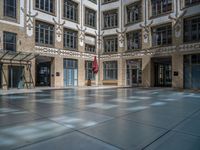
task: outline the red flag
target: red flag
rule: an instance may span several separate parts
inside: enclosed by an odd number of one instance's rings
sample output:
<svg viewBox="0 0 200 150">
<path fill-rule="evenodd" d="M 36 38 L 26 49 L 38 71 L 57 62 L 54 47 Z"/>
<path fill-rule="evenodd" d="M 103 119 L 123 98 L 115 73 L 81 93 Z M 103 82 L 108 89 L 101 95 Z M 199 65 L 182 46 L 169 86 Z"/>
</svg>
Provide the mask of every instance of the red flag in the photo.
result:
<svg viewBox="0 0 200 150">
<path fill-rule="evenodd" d="M 94 60 L 92 64 L 92 69 L 94 74 L 97 74 L 98 72 L 98 65 L 97 60 L 95 55 Z"/>
</svg>

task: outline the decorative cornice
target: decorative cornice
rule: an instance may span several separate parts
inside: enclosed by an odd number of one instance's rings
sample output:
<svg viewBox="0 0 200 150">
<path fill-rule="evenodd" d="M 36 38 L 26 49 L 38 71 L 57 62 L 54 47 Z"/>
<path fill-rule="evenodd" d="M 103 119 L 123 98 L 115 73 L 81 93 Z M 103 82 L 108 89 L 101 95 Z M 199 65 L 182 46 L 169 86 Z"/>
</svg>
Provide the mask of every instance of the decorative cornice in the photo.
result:
<svg viewBox="0 0 200 150">
<path fill-rule="evenodd" d="M 199 43 L 185 44 L 184 44 L 177 46 L 171 46 L 154 48 L 146 49 L 130 52 L 126 52 L 114 54 L 102 54 L 99 58 L 103 60 L 108 59 L 115 59 L 126 58 L 130 58 L 135 56 L 139 57 L 146 56 L 156 56 L 171 55 L 171 54 L 179 52 L 179 53 L 183 53 L 198 52 L 199 54 L 200 48 L 200 41 Z M 48 55 L 64 57 L 72 57 L 79 58 L 90 59 L 95 58 L 93 57 L 98 55 L 94 54 L 93 54 L 75 51 L 70 51 L 68 50 L 51 48 L 39 46 L 35 46 L 35 53 L 38 53 L 42 55 Z"/>
</svg>

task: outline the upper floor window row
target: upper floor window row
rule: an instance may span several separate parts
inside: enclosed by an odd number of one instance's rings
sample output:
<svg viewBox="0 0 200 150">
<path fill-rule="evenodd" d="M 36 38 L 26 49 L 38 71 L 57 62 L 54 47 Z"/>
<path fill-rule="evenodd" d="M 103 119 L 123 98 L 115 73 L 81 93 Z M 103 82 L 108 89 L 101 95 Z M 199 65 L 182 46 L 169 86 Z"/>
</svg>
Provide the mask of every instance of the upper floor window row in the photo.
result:
<svg viewBox="0 0 200 150">
<path fill-rule="evenodd" d="M 97 2 L 97 0 L 88 0 L 96 4 Z"/>
<path fill-rule="evenodd" d="M 16 41 L 17 37 L 17 34 L 15 33 L 7 32 L 3 32 L 3 49 L 5 50 L 12 51 L 16 51 L 17 39 Z"/>
<path fill-rule="evenodd" d="M 130 5 L 129 5 L 126 7 L 127 19 L 126 23 L 128 24 L 135 23 L 141 20 L 142 16 L 141 3 L 142 2 L 136 2 L 138 3 L 134 3 Z"/>
<path fill-rule="evenodd" d="M 200 3 L 200 0 L 185 0 L 185 6 L 188 6 L 198 4 Z"/>
<path fill-rule="evenodd" d="M 104 25 L 104 29 L 115 28 L 118 26 L 118 14 L 117 10 L 111 10 L 113 11 L 109 11 L 103 12 Z"/>
<path fill-rule="evenodd" d="M 54 42 L 54 25 L 53 25 L 46 23 L 38 21 L 36 21 L 35 32 L 35 42 L 40 45 L 46 45 L 53 46 Z"/>
<path fill-rule="evenodd" d="M 166 24 L 168 25 L 165 25 L 157 27 L 152 28 L 152 45 L 155 46 L 163 46 L 172 44 L 172 28 L 171 24 Z"/>
<path fill-rule="evenodd" d="M 119 0 L 102 0 L 102 4 L 114 2 Z"/>
<path fill-rule="evenodd" d="M 85 8 L 85 25 L 89 26 L 90 27 L 94 27 L 95 29 L 96 25 L 96 11 L 93 10 L 88 8 Z"/>
<path fill-rule="evenodd" d="M 168 12 L 172 11 L 172 2 L 174 1 L 170 0 L 151 0 L 151 5 L 152 17 L 155 17 L 163 14 L 170 13 Z"/>
<path fill-rule="evenodd" d="M 71 0 L 64 0 L 64 16 L 65 18 L 70 20 L 73 21 L 78 22 L 78 4 L 74 2 Z"/>
<path fill-rule="evenodd" d="M 4 0 L 4 16 L 7 17 L 11 18 L 16 19 L 17 15 L 17 0 Z"/>
<path fill-rule="evenodd" d="M 137 49 L 141 48 L 141 31 L 139 30 L 137 31 L 132 31 L 126 34 L 127 46 L 127 50 L 129 51 L 133 50 L 137 50 Z"/>
<path fill-rule="evenodd" d="M 118 37 L 116 36 L 106 36 L 108 37 L 104 37 L 104 52 L 107 53 L 111 53 L 119 51 L 118 50 Z"/>
<path fill-rule="evenodd" d="M 184 42 L 196 42 L 200 41 L 200 16 L 194 16 L 196 17 L 188 18 L 184 19 Z"/>
<path fill-rule="evenodd" d="M 55 4 L 55 0 L 36 0 L 35 3 L 35 7 L 40 10 L 50 13 L 54 13 Z"/>
</svg>

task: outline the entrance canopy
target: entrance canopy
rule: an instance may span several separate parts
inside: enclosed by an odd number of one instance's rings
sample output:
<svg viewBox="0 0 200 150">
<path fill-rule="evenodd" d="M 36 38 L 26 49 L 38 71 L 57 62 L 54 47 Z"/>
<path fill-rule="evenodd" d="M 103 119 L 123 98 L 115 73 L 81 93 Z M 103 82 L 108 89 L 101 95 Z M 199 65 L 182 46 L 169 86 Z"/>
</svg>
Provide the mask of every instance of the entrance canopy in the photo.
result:
<svg viewBox="0 0 200 150">
<path fill-rule="evenodd" d="M 0 50 L 0 67 L 1 75 L 2 73 L 4 80 L 4 84 L 2 85 L 8 87 L 8 77 L 7 72 L 6 74 L 3 68 L 3 65 L 9 65 L 11 70 L 12 70 L 13 67 L 16 66 L 26 67 L 26 69 L 24 68 L 19 78 L 20 80 L 17 82 L 21 82 L 20 81 L 24 83 L 23 86 L 24 87 L 25 85 L 27 89 L 28 88 L 34 87 L 34 84 L 31 71 L 31 60 L 32 60 L 40 55 L 39 54 L 35 55 L 37 54 L 22 52 L 17 52 L 4 50 Z"/>
<path fill-rule="evenodd" d="M 27 64 L 25 63 L 30 63 L 32 59 L 37 58 L 35 57 L 39 56 L 39 54 L 35 55 L 37 54 L 30 53 L 20 52 L 8 51 L 4 50 L 0 50 L 0 61 L 1 63 L 14 64 L 22 63 Z"/>
</svg>

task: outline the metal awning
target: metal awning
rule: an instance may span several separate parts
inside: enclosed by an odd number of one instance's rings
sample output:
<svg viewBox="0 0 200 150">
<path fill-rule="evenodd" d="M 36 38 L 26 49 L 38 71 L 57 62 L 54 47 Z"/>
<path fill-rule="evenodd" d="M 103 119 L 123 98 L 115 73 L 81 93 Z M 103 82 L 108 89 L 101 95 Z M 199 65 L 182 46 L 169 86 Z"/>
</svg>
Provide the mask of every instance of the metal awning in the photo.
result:
<svg viewBox="0 0 200 150">
<path fill-rule="evenodd" d="M 12 63 L 17 62 L 24 63 L 28 63 L 33 59 L 39 56 L 39 54 L 30 53 L 24 52 L 17 52 L 4 50 L 0 50 L 0 62 L 8 62 Z"/>
<path fill-rule="evenodd" d="M 6 83 L 5 82 L 4 86 L 8 86 L 8 80 L 3 68 L 1 67 L 5 64 L 10 65 L 12 67 L 14 65 L 18 65 L 26 67 L 27 72 L 28 71 L 30 77 L 28 80 L 27 77 L 25 74 L 25 69 L 23 72 L 22 76 L 24 80 L 25 86 L 28 88 L 35 87 L 31 71 L 31 60 L 32 60 L 40 55 L 38 54 L 23 52 L 17 52 L 4 50 L 0 50 L 0 71 L 3 75 L 3 77 Z"/>
</svg>

